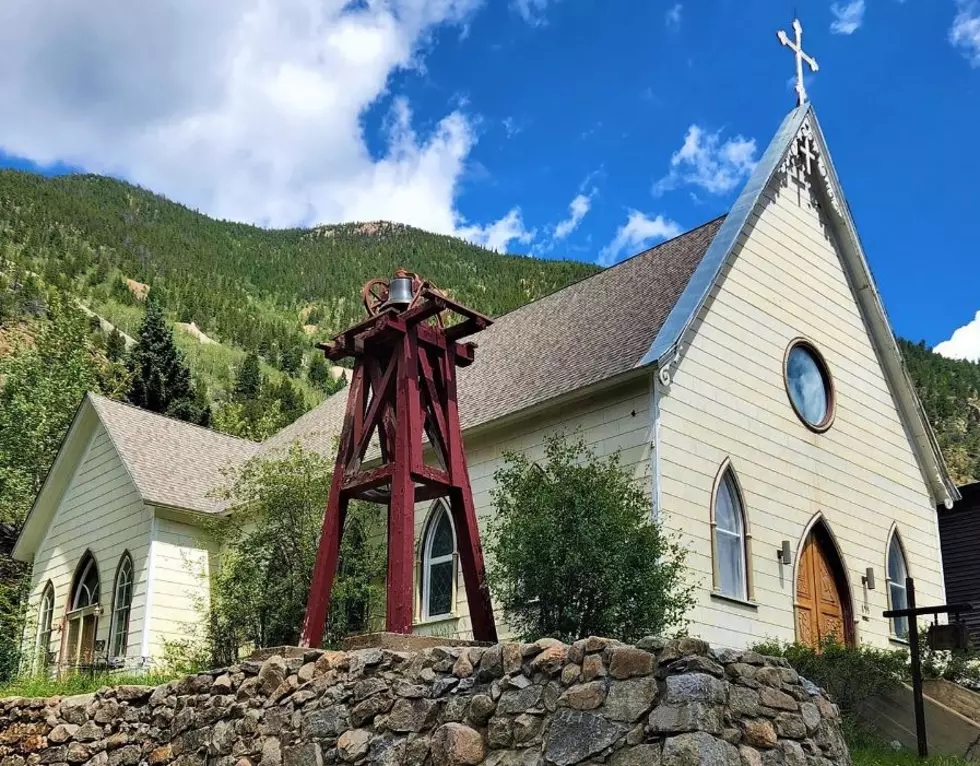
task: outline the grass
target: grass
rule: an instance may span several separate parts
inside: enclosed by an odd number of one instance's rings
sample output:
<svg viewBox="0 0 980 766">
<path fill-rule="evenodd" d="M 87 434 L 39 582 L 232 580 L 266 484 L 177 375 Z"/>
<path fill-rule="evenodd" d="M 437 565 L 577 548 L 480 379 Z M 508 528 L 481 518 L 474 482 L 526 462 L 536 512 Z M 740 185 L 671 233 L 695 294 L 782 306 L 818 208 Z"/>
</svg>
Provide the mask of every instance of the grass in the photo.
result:
<svg viewBox="0 0 980 766">
<path fill-rule="evenodd" d="M 67 696 L 92 692 L 106 686 L 135 685 L 154 686 L 164 684 L 173 679 L 174 675 L 154 673 L 139 674 L 109 673 L 84 674 L 79 673 L 64 676 L 60 678 L 51 678 L 43 676 L 25 676 L 15 679 L 9 683 L 0 687 L 0 699 L 11 697 L 38 697 Z"/>
</svg>

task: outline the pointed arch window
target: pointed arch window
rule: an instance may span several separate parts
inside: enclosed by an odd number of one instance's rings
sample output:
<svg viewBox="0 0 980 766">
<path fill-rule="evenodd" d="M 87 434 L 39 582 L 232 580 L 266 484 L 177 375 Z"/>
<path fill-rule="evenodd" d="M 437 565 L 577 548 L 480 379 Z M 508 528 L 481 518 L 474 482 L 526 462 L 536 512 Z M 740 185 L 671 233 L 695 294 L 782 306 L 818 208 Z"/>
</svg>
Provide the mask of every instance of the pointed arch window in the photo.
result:
<svg viewBox="0 0 980 766">
<path fill-rule="evenodd" d="M 125 552 L 120 560 L 116 573 L 111 624 L 110 658 L 125 657 L 128 646 L 128 635 L 133 592 L 133 564 L 129 553 Z"/>
<path fill-rule="evenodd" d="M 898 531 L 894 529 L 889 543 L 887 557 L 887 577 L 889 609 L 895 610 L 908 608 L 908 596 L 906 586 L 906 579 L 908 575 L 907 561 Z M 908 617 L 890 619 L 892 636 L 906 640 L 908 636 Z"/>
<path fill-rule="evenodd" d="M 100 604 L 100 580 L 98 567 L 95 559 L 90 552 L 86 551 L 78 565 L 69 596 L 67 620 L 67 633 L 64 641 L 62 661 L 70 666 L 83 666 L 91 664 L 95 658 L 95 640 L 99 616 L 102 611 Z"/>
<path fill-rule="evenodd" d="M 455 530 L 450 513 L 443 503 L 439 503 L 434 510 L 430 519 L 423 542 L 422 553 L 422 620 L 433 619 L 453 614 L 457 549 Z"/>
<path fill-rule="evenodd" d="M 714 589 L 718 594 L 741 600 L 748 600 L 750 595 L 750 581 L 748 563 L 748 541 L 744 509 L 738 485 L 732 468 L 727 464 L 723 469 L 716 488 L 712 512 L 712 542 Z"/>
<path fill-rule="evenodd" d="M 38 614 L 38 626 L 35 650 L 35 657 L 40 670 L 48 666 L 52 631 L 54 604 L 54 589 L 52 584 L 49 580 L 43 591 Z"/>
</svg>

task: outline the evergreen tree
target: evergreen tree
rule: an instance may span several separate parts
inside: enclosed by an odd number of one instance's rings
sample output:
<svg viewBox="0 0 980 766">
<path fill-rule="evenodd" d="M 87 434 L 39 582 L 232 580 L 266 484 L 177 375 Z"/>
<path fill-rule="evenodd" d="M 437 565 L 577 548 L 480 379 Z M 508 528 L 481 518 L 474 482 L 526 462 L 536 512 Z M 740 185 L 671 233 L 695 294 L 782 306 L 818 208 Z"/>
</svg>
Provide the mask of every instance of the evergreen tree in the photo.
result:
<svg viewBox="0 0 980 766">
<path fill-rule="evenodd" d="M 306 411 L 305 404 L 301 395 L 288 377 L 284 376 L 278 385 L 273 391 L 273 396 L 279 401 L 282 415 L 283 426 L 287 425 L 295 420 Z"/>
<path fill-rule="evenodd" d="M 313 355 L 309 364 L 306 377 L 310 384 L 322 390 L 327 390 L 330 382 L 329 368 L 323 354 L 317 351 Z"/>
<path fill-rule="evenodd" d="M 110 361 L 115 362 L 121 360 L 125 352 L 125 342 L 121 333 L 114 327 L 106 339 L 105 352 Z"/>
<path fill-rule="evenodd" d="M 133 379 L 126 399 L 136 406 L 193 423 L 206 424 L 210 419 L 210 413 L 202 409 L 198 401 L 189 370 L 181 353 L 174 343 L 172 332 L 166 323 L 162 309 L 158 302 L 152 299 L 147 301 L 145 317 L 139 331 L 138 339 L 129 356 L 127 365 Z"/>
<path fill-rule="evenodd" d="M 258 356 L 254 353 L 248 353 L 245 358 L 237 374 L 234 392 L 235 399 L 242 403 L 258 400 L 261 392 L 262 380 Z"/>
</svg>

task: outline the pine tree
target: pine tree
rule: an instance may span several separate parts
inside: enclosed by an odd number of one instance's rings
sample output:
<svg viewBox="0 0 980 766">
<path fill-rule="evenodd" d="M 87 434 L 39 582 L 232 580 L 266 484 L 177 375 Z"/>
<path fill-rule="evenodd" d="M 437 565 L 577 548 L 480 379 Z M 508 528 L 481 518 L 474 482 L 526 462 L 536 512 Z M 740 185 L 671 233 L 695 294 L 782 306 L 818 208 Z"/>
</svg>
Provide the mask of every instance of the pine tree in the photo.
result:
<svg viewBox="0 0 980 766">
<path fill-rule="evenodd" d="M 319 352 L 315 352 L 310 361 L 307 372 L 307 379 L 310 384 L 323 390 L 327 390 L 330 381 L 329 368 L 323 354 Z"/>
<path fill-rule="evenodd" d="M 248 353 L 237 374 L 234 392 L 235 398 L 242 403 L 259 400 L 262 384 L 262 377 L 260 369 L 258 356 L 254 353 Z"/>
<path fill-rule="evenodd" d="M 133 378 L 127 398 L 133 404 L 142 408 L 190 422 L 203 424 L 210 420 L 210 413 L 202 409 L 197 399 L 189 368 L 185 363 L 183 355 L 175 345 L 171 329 L 167 326 L 162 309 L 158 302 L 152 299 L 147 301 L 145 318 L 140 328 L 138 339 L 129 356 L 127 366 Z"/>
<path fill-rule="evenodd" d="M 105 351 L 108 358 L 112 361 L 119 361 L 123 356 L 125 352 L 125 342 L 121 333 L 114 327 L 107 337 Z"/>
<path fill-rule="evenodd" d="M 282 416 L 284 426 L 290 424 L 306 411 L 305 404 L 302 397 L 290 379 L 284 376 L 278 385 L 272 392 L 274 397 L 279 400 Z"/>
</svg>

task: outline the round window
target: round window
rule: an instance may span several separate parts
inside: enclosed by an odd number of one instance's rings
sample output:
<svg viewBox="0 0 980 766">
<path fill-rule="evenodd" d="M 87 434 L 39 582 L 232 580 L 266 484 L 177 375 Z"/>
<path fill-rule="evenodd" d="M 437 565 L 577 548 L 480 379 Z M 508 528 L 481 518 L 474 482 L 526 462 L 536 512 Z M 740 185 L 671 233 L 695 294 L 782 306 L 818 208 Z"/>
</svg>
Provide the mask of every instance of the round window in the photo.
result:
<svg viewBox="0 0 980 766">
<path fill-rule="evenodd" d="M 815 348 L 802 341 L 797 341 L 791 346 L 786 358 L 785 375 L 786 386 L 790 400 L 798 416 L 811 429 L 822 431 L 829 427 L 833 414 L 833 389 L 830 375 L 822 358 Z"/>
</svg>

